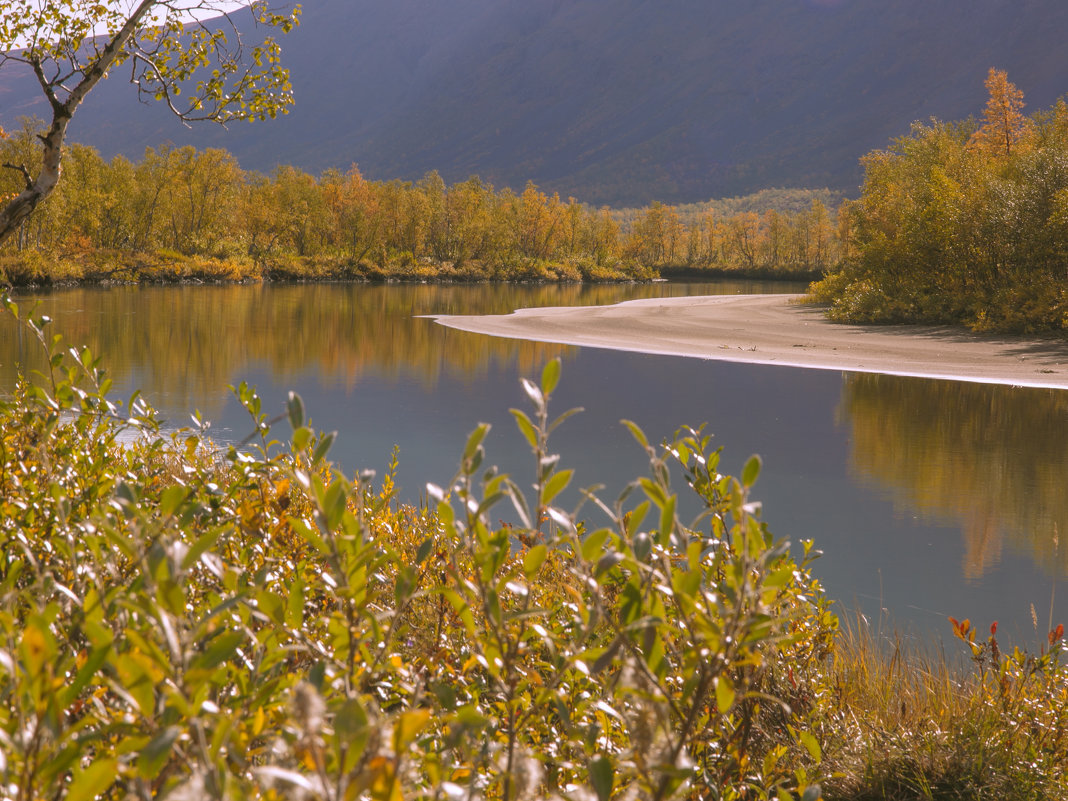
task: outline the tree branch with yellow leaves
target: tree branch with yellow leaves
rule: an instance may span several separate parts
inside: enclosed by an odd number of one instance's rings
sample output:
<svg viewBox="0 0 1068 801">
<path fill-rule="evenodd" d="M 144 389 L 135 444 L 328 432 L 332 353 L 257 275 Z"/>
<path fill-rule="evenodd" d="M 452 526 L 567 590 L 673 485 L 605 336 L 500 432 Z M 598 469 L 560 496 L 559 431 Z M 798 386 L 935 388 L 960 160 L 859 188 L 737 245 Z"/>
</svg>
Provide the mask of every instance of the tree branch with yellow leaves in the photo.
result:
<svg viewBox="0 0 1068 801">
<path fill-rule="evenodd" d="M 66 131 L 78 107 L 115 66 L 129 65 L 131 81 L 141 98 L 163 101 L 183 123 L 208 119 L 222 124 L 237 120 L 263 120 L 286 112 L 293 99 L 288 71 L 281 65 L 281 46 L 270 34 L 250 45 L 244 39 L 231 1 L 213 0 L 8 0 L 9 9 L 0 17 L 0 70 L 21 68 L 31 70 L 51 108 L 51 123 L 41 135 L 41 167 L 34 176 L 26 165 L 2 165 L 22 173 L 26 188 L 0 206 L 0 244 L 10 237 L 59 183 Z M 257 0 L 239 13 L 249 12 L 257 27 L 288 34 L 299 22 L 299 6 L 280 8 L 265 0 Z"/>
</svg>

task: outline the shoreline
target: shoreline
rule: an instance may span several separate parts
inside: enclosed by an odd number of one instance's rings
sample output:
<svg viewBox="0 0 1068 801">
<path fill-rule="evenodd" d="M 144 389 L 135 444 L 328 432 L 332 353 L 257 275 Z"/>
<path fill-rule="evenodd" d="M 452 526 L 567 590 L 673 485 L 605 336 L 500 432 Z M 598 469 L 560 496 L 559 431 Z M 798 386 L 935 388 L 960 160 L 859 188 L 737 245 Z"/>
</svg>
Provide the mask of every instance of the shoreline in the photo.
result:
<svg viewBox="0 0 1068 801">
<path fill-rule="evenodd" d="M 521 309 L 505 316 L 428 315 L 443 326 L 485 335 L 670 356 L 850 372 L 862 372 L 1068 390 L 1068 340 L 977 334 L 956 327 L 924 325 L 862 326 L 827 321 L 820 306 L 798 303 L 804 295 L 724 295 L 634 300 L 610 306 L 564 307 Z"/>
</svg>

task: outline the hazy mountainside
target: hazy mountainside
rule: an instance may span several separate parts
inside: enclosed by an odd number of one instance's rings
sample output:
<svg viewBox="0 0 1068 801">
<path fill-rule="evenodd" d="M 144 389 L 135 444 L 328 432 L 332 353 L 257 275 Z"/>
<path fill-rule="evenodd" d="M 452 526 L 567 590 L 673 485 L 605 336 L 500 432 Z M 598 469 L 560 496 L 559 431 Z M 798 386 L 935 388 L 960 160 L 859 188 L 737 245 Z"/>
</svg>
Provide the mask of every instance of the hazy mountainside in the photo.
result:
<svg viewBox="0 0 1068 801">
<path fill-rule="evenodd" d="M 722 220 L 744 213 L 763 214 L 769 210 L 788 215 L 796 215 L 811 210 L 814 200 L 821 203 L 832 216 L 845 197 L 842 193 L 824 189 L 766 189 L 742 196 L 718 198 L 699 202 L 674 205 L 674 210 L 683 226 L 699 224 L 701 218 L 711 213 L 713 219 Z M 610 214 L 625 232 L 630 232 L 635 221 L 647 215 L 648 207 L 614 208 Z"/>
<path fill-rule="evenodd" d="M 573 0 L 305 0 L 303 25 L 284 42 L 298 102 L 290 116 L 264 125 L 185 129 L 159 108 L 139 107 L 119 73 L 77 113 L 70 136 L 104 152 L 134 155 L 163 141 L 227 147 L 245 167 L 268 171 L 283 162 L 314 171 L 357 163 L 368 177 L 417 179 L 433 168 L 451 182 L 475 173 L 496 184 L 520 188 L 529 178 L 545 189 L 598 204 L 639 205 L 654 200 L 689 202 L 779 186 L 822 186 L 854 194 L 860 178 L 857 157 L 907 130 L 914 119 L 956 119 L 981 112 L 985 99 L 983 81 L 990 66 L 1005 68 L 1035 109 L 1068 91 L 1068 68 L 1061 54 L 1068 27 L 1068 3 L 1058 0 Z M 0 71 L 0 123 L 12 126 L 17 115 L 43 110 L 28 76 Z"/>
</svg>

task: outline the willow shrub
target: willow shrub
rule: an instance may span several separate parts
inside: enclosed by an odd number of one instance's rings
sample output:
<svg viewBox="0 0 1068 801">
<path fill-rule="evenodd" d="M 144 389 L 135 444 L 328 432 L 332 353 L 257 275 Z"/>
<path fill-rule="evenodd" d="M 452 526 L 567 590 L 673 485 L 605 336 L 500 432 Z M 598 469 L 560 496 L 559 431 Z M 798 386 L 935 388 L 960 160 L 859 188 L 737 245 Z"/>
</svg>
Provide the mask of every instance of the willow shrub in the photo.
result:
<svg viewBox="0 0 1068 801">
<path fill-rule="evenodd" d="M 837 624 L 808 568 L 811 546 L 798 561 L 768 533 L 749 494 L 761 466 L 752 458 L 738 479 L 718 473 L 719 453 L 700 430 L 682 430 L 674 442 L 656 449 L 630 424 L 651 468 L 611 504 L 585 490 L 583 507 L 570 513 L 557 504 L 572 475 L 549 449 L 549 433 L 570 414 L 551 421 L 547 406 L 561 369 L 555 360 L 546 367 L 539 384 L 523 381 L 533 412 L 513 411 L 536 465 L 532 492 L 487 465 L 482 424 L 470 436 L 457 473 L 419 509 L 397 504 L 389 475 L 373 490 L 368 476 L 346 477 L 326 459 L 334 435 L 313 431 L 295 394 L 281 417 L 269 420 L 254 389 L 236 387 L 255 433 L 242 444 L 220 449 L 197 427 L 165 435 L 151 409 L 137 395 L 124 404 L 109 399 L 107 378 L 90 352 L 61 351 L 42 317 L 23 320 L 47 352 L 50 370 L 0 403 L 0 797 L 16 799 L 162 798 L 517 799 L 819 798 L 829 692 L 819 669 Z M 704 515 L 688 526 L 679 519 L 672 471 L 704 502 Z M 490 512 L 499 503 L 513 506 L 516 525 L 492 526 Z M 272 428 L 286 422 L 286 443 Z"/>
</svg>

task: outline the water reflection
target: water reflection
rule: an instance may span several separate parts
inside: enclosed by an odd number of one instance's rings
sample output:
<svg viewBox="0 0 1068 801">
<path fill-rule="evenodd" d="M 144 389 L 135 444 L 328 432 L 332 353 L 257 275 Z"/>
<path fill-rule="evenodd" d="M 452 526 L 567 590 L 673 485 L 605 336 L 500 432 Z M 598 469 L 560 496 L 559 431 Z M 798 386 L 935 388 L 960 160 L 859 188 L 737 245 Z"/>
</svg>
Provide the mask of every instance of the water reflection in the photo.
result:
<svg viewBox="0 0 1068 801">
<path fill-rule="evenodd" d="M 41 295 L 39 312 L 50 315 L 67 343 L 89 346 L 95 354 L 104 354 L 111 375 L 165 398 L 169 406 L 215 413 L 233 376 L 262 366 L 277 380 L 313 369 L 326 386 L 351 387 L 370 371 L 383 377 L 416 376 L 430 389 L 445 375 L 470 379 L 483 375 L 493 364 L 514 365 L 523 373 L 533 373 L 550 357 L 573 350 L 558 345 L 489 338 L 448 329 L 413 316 L 433 314 L 504 314 L 521 307 L 608 304 L 632 299 L 699 294 L 726 294 L 801 290 L 799 285 L 740 281 L 709 284 L 551 285 L 373 285 L 357 284 L 188 286 L 69 289 Z M 0 389 L 11 387 L 16 366 L 37 371 L 44 367 L 39 348 L 5 316 L 0 317 Z"/>
<path fill-rule="evenodd" d="M 1068 462 L 1068 391 L 1022 388 L 852 373 L 845 380 L 839 416 L 852 426 L 851 468 L 860 476 L 892 490 L 897 502 L 932 519 L 960 523 L 964 541 L 962 569 L 966 579 L 979 580 L 1001 561 L 1003 545 L 1031 555 L 1037 565 L 1054 575 L 1068 575 L 1068 547 L 1060 546 L 1060 535 L 1068 523 L 1068 494 L 1065 487 Z"/>
<path fill-rule="evenodd" d="M 402 500 L 417 501 L 429 480 L 442 485 L 454 472 L 468 434 L 478 421 L 493 424 L 487 449 L 496 465 L 529 487 L 530 453 L 507 409 L 527 403 L 517 378 L 536 374 L 547 357 L 564 352 L 567 362 L 554 407 L 588 409 L 559 430 L 555 446 L 575 473 L 574 488 L 603 482 L 609 500 L 647 466 L 643 455 L 618 420 L 636 420 L 656 442 L 682 424 L 706 422 L 724 451 L 725 470 L 736 473 L 751 452 L 765 457 L 758 492 L 773 532 L 796 541 L 812 537 L 828 554 L 816 564 L 831 596 L 876 613 L 884 607 L 929 632 L 944 634 L 947 614 L 1030 629 L 1030 603 L 1044 604 L 1068 570 L 1068 560 L 1054 538 L 1068 520 L 1068 497 L 1061 478 L 1068 472 L 1067 393 L 870 375 L 846 376 L 837 373 L 555 346 L 486 337 L 452 330 L 412 315 L 444 313 L 499 313 L 537 305 L 603 304 L 644 297 L 767 291 L 800 291 L 800 286 L 747 283 L 613 286 L 538 286 L 328 285 L 161 287 L 64 290 L 42 295 L 42 312 L 52 315 L 68 344 L 88 344 L 115 376 L 118 396 L 139 387 L 169 422 L 180 426 L 191 409 L 200 408 L 221 440 L 240 440 L 253 428 L 225 386 L 243 380 L 258 386 L 266 409 L 282 411 L 288 390 L 301 392 L 317 427 L 342 432 L 331 456 L 347 471 L 386 468 L 392 447 L 400 447 L 398 482 Z M 0 313 L 0 393 L 13 384 L 16 364 L 41 367 L 31 341 Z M 1068 618 L 1068 600 L 1057 594 L 1057 620 Z M 963 576 L 959 569 L 961 528 L 966 542 Z"/>
</svg>

